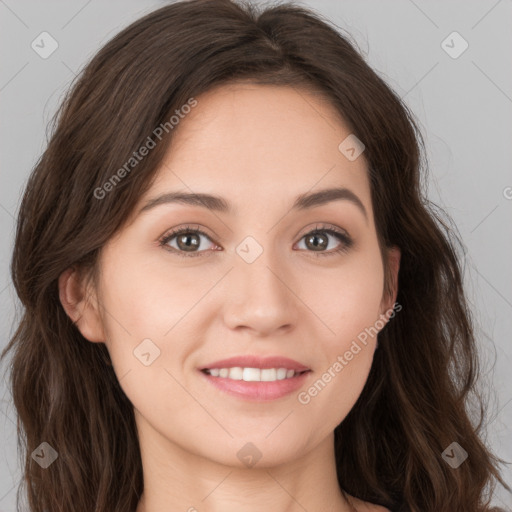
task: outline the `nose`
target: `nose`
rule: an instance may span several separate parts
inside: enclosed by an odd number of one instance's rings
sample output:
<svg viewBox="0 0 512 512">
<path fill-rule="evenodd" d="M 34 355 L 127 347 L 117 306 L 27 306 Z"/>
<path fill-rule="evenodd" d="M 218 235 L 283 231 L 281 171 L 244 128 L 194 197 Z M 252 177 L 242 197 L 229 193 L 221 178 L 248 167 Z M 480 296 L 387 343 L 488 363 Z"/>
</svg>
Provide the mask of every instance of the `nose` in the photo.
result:
<svg viewBox="0 0 512 512">
<path fill-rule="evenodd" d="M 224 301 L 223 315 L 226 326 L 233 330 L 245 330 L 250 331 L 252 336 L 257 337 L 270 336 L 279 332 L 288 332 L 296 326 L 302 302 L 299 298 L 299 282 L 283 261 L 279 261 L 275 254 L 269 250 L 264 250 L 260 256 L 250 264 L 235 252 L 234 265 L 229 277 L 224 284 L 224 292 L 228 299 Z"/>
</svg>

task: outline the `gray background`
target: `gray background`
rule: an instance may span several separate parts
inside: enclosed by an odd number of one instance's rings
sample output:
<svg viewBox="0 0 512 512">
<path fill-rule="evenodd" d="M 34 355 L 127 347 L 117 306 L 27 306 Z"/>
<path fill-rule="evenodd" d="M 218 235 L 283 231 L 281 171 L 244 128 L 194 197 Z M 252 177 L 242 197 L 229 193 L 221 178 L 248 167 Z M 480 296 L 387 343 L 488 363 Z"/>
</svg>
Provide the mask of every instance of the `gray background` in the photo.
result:
<svg viewBox="0 0 512 512">
<path fill-rule="evenodd" d="M 498 456 L 512 462 L 512 285 L 512 116 L 512 2 L 507 0 L 431 2 L 416 0 L 382 1 L 311 0 L 299 2 L 315 9 L 351 34 L 371 65 L 405 100 L 417 117 L 426 139 L 431 170 L 429 197 L 445 209 L 455 222 L 467 250 L 465 275 L 468 297 L 475 310 L 478 337 L 484 366 L 483 377 L 494 389 L 488 396 L 490 417 L 487 441 Z M 165 4 L 154 0 L 70 1 L 0 0 L 0 36 L 1 40 L 0 105 L 1 190 L 0 195 L 0 305 L 2 317 L 0 347 L 5 346 L 13 330 L 17 300 L 9 275 L 15 218 L 24 184 L 32 167 L 45 147 L 47 124 L 75 75 L 101 46 L 117 32 L 142 15 Z M 0 512 L 14 512 L 16 488 L 21 475 L 16 446 L 15 412 L 7 389 L 4 363 L 1 369 L 0 451 Z M 42 31 L 48 31 L 60 46 L 49 58 L 43 60 L 30 46 Z M 458 58 L 451 58 L 441 44 L 454 30 L 470 45 Z M 502 488 L 493 500 L 496 505 L 512 510 L 512 496 Z M 451 53 L 461 50 L 461 41 L 450 37 L 444 45 L 452 46 Z M 504 473 L 506 481 L 512 483 L 512 465 Z"/>
</svg>

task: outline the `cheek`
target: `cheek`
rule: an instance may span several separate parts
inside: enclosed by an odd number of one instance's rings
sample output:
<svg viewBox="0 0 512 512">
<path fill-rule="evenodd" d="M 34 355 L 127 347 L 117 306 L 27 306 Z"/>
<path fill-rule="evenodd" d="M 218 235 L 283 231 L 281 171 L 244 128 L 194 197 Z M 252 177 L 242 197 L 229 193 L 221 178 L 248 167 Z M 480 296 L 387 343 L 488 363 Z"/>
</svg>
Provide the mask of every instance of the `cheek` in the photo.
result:
<svg viewBox="0 0 512 512">
<path fill-rule="evenodd" d="M 329 404 L 330 416 L 329 427 L 338 424 L 346 416 L 357 400 L 363 388 L 372 365 L 377 333 L 384 326 L 380 317 L 380 309 L 383 290 L 383 268 L 380 253 L 377 248 L 350 260 L 351 261 L 319 279 L 312 280 L 308 291 L 304 291 L 305 295 L 311 299 L 312 306 L 323 324 L 321 341 L 322 361 L 313 386 L 306 390 L 301 403 L 309 403 L 320 415 L 320 410 Z"/>
<path fill-rule="evenodd" d="M 198 286 L 190 288 L 184 275 L 190 278 L 191 274 L 176 272 L 167 275 L 155 265 L 151 265 L 142 258 L 125 254 L 121 257 L 115 256 L 105 263 L 102 286 L 103 320 L 106 327 L 108 348 L 116 375 L 121 387 L 135 408 L 145 416 L 156 418 L 169 418 L 169 410 L 180 410 L 190 397 L 178 383 L 183 380 L 173 366 L 179 365 L 190 351 L 194 343 L 181 343 L 180 339 L 186 338 L 183 329 L 189 316 L 193 319 L 193 307 L 209 287 L 205 283 L 201 294 Z M 198 337 L 190 335 L 187 339 L 192 340 Z"/>
<path fill-rule="evenodd" d="M 371 329 L 380 318 L 380 310 L 382 298 L 384 273 L 380 253 L 377 247 L 372 251 L 362 252 L 352 256 L 339 266 L 316 274 L 303 289 L 304 296 L 307 297 L 307 303 L 324 325 L 324 339 L 327 353 L 332 357 L 333 353 L 337 354 L 348 349 L 352 341 L 360 335 L 364 339 L 364 333 Z M 368 335 L 368 342 L 374 336 Z"/>
<path fill-rule="evenodd" d="M 188 355 L 201 345 L 201 337 L 197 332 L 204 332 L 206 318 L 201 309 L 201 300 L 219 279 L 218 272 L 204 271 L 200 267 L 181 269 L 176 265 L 172 268 L 163 265 L 161 261 L 148 260 L 146 256 L 118 248 L 104 256 L 101 298 L 104 325 L 107 336 L 107 345 L 116 374 L 126 392 L 137 403 L 139 389 L 168 389 L 171 378 L 166 370 L 174 374 Z M 129 381 L 138 384 L 134 389 L 128 389 Z M 172 401 L 179 393 L 167 396 L 167 402 Z"/>
<path fill-rule="evenodd" d="M 116 250 L 105 261 L 105 268 L 101 294 L 105 312 L 105 321 L 112 332 L 129 332 L 134 336 L 161 339 L 201 298 L 210 285 L 206 275 L 197 277 L 197 271 L 184 269 L 166 267 L 162 261 L 151 261 L 143 254 L 132 253 Z M 195 275 L 195 280 L 190 279 Z"/>
</svg>

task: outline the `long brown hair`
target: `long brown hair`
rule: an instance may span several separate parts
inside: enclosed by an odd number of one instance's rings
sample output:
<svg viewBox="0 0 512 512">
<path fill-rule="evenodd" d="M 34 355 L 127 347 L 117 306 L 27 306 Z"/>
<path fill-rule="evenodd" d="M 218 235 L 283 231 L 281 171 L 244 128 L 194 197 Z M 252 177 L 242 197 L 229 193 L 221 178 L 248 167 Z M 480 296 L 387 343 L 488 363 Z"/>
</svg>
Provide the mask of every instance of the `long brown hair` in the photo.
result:
<svg viewBox="0 0 512 512">
<path fill-rule="evenodd" d="M 59 300 L 58 277 L 70 266 L 93 275 L 102 246 L 122 227 L 142 194 L 148 190 L 175 131 L 170 116 L 206 90 L 239 80 L 320 91 L 364 144 L 380 248 L 396 244 L 402 251 L 397 301 L 403 308 L 379 334 L 379 345 L 364 391 L 344 421 L 334 431 L 339 488 L 355 496 L 397 510 L 420 512 L 479 512 L 487 510 L 492 489 L 501 478 L 497 459 L 481 441 L 484 408 L 477 419 L 469 414 L 469 399 L 475 396 L 479 367 L 471 315 L 464 296 L 456 244 L 462 244 L 445 217 L 424 195 L 427 169 L 422 138 L 413 117 L 401 100 L 366 63 L 349 38 L 318 14 L 287 2 L 258 11 L 254 6 L 225 0 L 193 0 L 170 4 L 143 17 L 115 36 L 97 53 L 76 80 L 57 113 L 49 144 L 30 175 L 19 212 L 11 270 L 15 287 L 24 309 L 22 318 L 2 357 L 12 350 L 11 384 L 18 417 L 18 441 L 24 452 L 24 478 L 31 512 L 58 511 L 92 512 L 134 511 L 143 491 L 142 465 L 132 405 L 118 384 L 105 344 L 88 342 L 65 313 Z M 58 459 L 45 470 L 30 455 L 45 441 L 58 452 Z M 457 469 L 452 468 L 440 455 L 454 441 L 470 455 Z M 135 151 L 154 142 L 146 157 L 131 162 Z"/>
</svg>

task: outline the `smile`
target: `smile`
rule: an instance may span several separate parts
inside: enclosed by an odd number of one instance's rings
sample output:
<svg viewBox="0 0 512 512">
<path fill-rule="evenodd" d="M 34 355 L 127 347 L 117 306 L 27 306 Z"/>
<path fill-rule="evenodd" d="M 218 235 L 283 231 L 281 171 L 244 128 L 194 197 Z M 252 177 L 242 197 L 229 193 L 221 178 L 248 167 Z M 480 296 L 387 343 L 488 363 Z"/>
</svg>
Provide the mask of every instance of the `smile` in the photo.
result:
<svg viewBox="0 0 512 512">
<path fill-rule="evenodd" d="M 231 368 L 218 368 L 206 369 L 203 371 L 214 377 L 225 378 L 233 380 L 242 380 L 246 382 L 270 382 L 292 378 L 304 372 L 298 372 L 292 369 L 280 368 L 267 368 L 263 369 L 257 368 L 251 368 L 233 367 Z"/>
<path fill-rule="evenodd" d="M 303 385 L 306 378 L 312 370 L 296 371 L 292 369 L 278 368 L 268 368 L 264 369 L 247 367 L 235 367 L 231 368 L 214 368 L 201 370 L 200 374 L 204 376 L 210 384 L 220 391 L 244 400 L 260 402 L 268 401 L 278 399 L 290 394 L 297 390 Z"/>
</svg>

